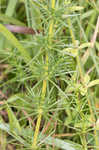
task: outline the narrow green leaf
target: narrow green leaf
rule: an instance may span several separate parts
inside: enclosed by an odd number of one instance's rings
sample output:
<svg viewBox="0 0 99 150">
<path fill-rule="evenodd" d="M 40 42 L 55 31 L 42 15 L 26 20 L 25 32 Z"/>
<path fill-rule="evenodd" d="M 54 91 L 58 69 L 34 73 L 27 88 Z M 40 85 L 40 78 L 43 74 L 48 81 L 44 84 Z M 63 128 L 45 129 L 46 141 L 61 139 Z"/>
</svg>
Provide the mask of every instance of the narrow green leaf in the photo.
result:
<svg viewBox="0 0 99 150">
<path fill-rule="evenodd" d="M 96 18 L 97 14 L 97 13 L 98 12 L 94 11 L 89 20 L 88 23 L 86 31 L 86 36 L 89 37 L 89 35 L 92 31 L 92 30 L 91 24 L 93 24 Z"/>
<path fill-rule="evenodd" d="M 12 17 L 14 14 L 15 9 L 17 2 L 17 0 L 12 1 L 14 0 L 9 0 L 7 6 L 5 13 L 6 16 Z M 4 37 L 0 36 L 0 49 L 7 48 L 5 47 L 11 47 L 8 42 L 9 41 L 6 41 Z M 6 22 L 5 21 L 5 23 L 6 23 Z M 9 45 L 10 46 L 8 46 L 8 45 Z"/>
<path fill-rule="evenodd" d="M 41 15 L 39 7 L 36 5 L 34 1 L 29 1 L 31 0 L 28 1 L 26 0 L 26 4 L 25 2 L 27 15 L 28 24 L 30 25 L 31 22 L 31 26 L 36 29 L 41 29 L 42 28 L 41 23 Z M 28 8 L 27 6 L 28 4 Z M 30 14 L 32 15 L 29 15 Z"/>
<path fill-rule="evenodd" d="M 91 81 L 88 85 L 87 88 L 88 86 L 88 88 L 99 84 L 99 79 L 98 79 Z"/>
<path fill-rule="evenodd" d="M 64 150 L 82 150 L 82 148 L 79 144 L 73 143 L 75 142 L 61 140 L 57 138 L 55 138 L 48 136 L 49 137 L 45 138 L 44 143 L 51 145 L 53 145 L 54 143 L 55 146 Z"/>
<path fill-rule="evenodd" d="M 25 62 L 28 63 L 31 61 L 31 58 L 29 54 L 26 49 L 22 46 L 15 36 L 7 29 L 6 30 L 6 26 L 5 28 L 1 23 L 0 25 L 0 31 L 12 44 L 14 46 L 18 49 Z"/>
<path fill-rule="evenodd" d="M 25 26 L 27 26 L 25 24 L 18 20 L 12 17 L 6 16 L 8 15 L 2 14 L 0 12 L 0 21 L 3 21 L 5 24 L 5 22 L 9 24 L 11 23 L 16 25 Z"/>
<path fill-rule="evenodd" d="M 17 119 L 16 118 L 16 117 L 11 109 L 7 103 L 7 111 L 9 120 L 10 128 L 11 131 L 17 133 L 21 133 L 21 128 L 19 123 Z"/>
<path fill-rule="evenodd" d="M 9 0 L 9 1 L 6 11 L 6 15 L 9 16 L 13 16 L 14 12 L 15 12 L 15 8 L 18 1 L 16 0 L 12 1 L 14 0 Z"/>
<path fill-rule="evenodd" d="M 81 44 L 79 47 L 79 49 L 82 49 L 87 47 L 91 47 L 91 43 L 89 42 L 88 42 Z"/>
<path fill-rule="evenodd" d="M 14 95 L 9 98 L 8 97 L 7 103 L 12 103 L 19 99 L 19 97 L 22 97 L 22 95 L 23 94 L 19 93 L 15 95 Z"/>
<path fill-rule="evenodd" d="M 82 20 L 87 18 L 93 14 L 94 10 L 91 10 L 87 11 L 87 12 L 82 14 L 81 18 Z"/>
</svg>

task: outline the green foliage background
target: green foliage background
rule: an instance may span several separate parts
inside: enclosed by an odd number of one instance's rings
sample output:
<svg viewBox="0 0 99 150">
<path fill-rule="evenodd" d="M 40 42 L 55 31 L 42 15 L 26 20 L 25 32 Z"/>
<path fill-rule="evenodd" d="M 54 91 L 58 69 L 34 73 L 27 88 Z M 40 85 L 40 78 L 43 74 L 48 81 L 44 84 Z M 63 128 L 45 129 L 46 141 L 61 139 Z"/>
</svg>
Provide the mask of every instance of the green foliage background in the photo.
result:
<svg viewBox="0 0 99 150">
<path fill-rule="evenodd" d="M 1 0 L 0 3 L 0 96 L 0 149 L 5 150 L 11 150 L 11 148 L 17 150 L 32 150 L 36 149 L 43 150 L 61 150 L 59 149 L 68 150 L 99 150 L 99 75 L 99 8 L 99 0 L 41 0 Z M 16 33 L 11 33 L 3 24 L 11 24 L 19 26 L 25 26 L 33 28 L 36 32 L 38 30 L 41 32 L 34 35 L 24 35 Z M 96 39 L 94 37 L 96 32 Z"/>
</svg>

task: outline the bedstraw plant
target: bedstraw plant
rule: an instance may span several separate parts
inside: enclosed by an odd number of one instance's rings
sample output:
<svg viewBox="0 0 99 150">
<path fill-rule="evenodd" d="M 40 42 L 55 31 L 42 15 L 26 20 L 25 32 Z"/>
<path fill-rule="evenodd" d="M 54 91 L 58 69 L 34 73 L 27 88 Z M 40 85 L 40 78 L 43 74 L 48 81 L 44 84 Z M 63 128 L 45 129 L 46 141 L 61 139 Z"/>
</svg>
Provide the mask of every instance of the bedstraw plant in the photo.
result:
<svg viewBox="0 0 99 150">
<path fill-rule="evenodd" d="M 99 37 L 99 16 L 98 18 L 99 10 L 99 4 L 98 0 L 77 0 L 79 1 L 71 0 L 16 0 L 1 0 L 0 5 L 0 83 L 0 149 L 5 150 L 46 150 L 99 150 L 99 93 L 98 95 L 99 87 L 99 57 L 98 59 L 99 51 L 99 42 L 97 37 Z M 4 24 L 11 24 L 22 27 L 26 26 L 33 29 L 36 33 L 32 35 L 16 33 L 12 33 Z"/>
</svg>

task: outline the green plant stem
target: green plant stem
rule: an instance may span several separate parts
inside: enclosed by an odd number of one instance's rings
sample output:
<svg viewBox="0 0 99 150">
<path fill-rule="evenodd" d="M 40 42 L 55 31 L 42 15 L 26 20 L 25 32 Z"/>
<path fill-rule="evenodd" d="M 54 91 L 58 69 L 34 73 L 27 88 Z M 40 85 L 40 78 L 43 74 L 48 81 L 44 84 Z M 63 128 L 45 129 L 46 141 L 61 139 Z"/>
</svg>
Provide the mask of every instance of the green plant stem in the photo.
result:
<svg viewBox="0 0 99 150">
<path fill-rule="evenodd" d="M 32 149 L 36 149 L 37 147 L 37 139 L 39 132 L 41 120 L 43 111 L 41 107 L 38 114 L 37 122 L 35 130 L 33 144 L 32 145 Z M 44 102 L 46 93 L 47 82 L 47 79 L 43 80 L 42 92 L 41 99 L 41 103 L 43 106 Z M 54 22 L 52 19 L 51 22 L 49 29 L 49 43 L 51 43 L 51 40 L 53 36 L 53 28 Z M 46 71 L 45 74 L 46 79 L 48 75 L 48 55 L 46 51 L 46 56 L 45 65 L 46 63 L 45 69 Z M 52 0 L 52 9 L 54 9 L 55 5 L 55 0 Z"/>
<path fill-rule="evenodd" d="M 99 138 L 97 133 L 96 126 L 95 121 L 96 123 L 96 121 L 93 108 L 91 101 L 91 94 L 89 93 L 91 93 L 89 89 L 87 96 L 88 102 L 88 103 L 90 111 L 92 123 L 95 125 L 94 131 L 95 141 L 96 146 L 96 150 L 99 150 L 99 139 L 97 138 Z"/>
<path fill-rule="evenodd" d="M 84 73 L 81 65 L 81 62 L 80 62 L 79 54 L 77 55 L 76 60 L 77 60 L 77 64 L 78 64 L 79 71 L 81 79 L 83 85 L 83 81 L 84 81 Z M 75 47 L 76 45 L 75 37 L 73 31 L 72 31 L 72 24 L 71 24 L 71 20 L 70 19 L 68 19 L 68 25 L 69 25 L 70 33 L 72 38 L 72 41 Z M 96 146 L 97 147 L 96 150 L 99 150 L 98 146 L 99 147 L 99 144 L 98 144 L 99 142 L 98 142 L 98 135 L 97 135 L 97 132 L 96 129 L 94 130 L 94 135 L 95 135 L 95 143 L 96 143 Z M 89 104 L 90 113 L 91 113 L 92 119 L 95 122 L 95 119 L 92 108 L 89 98 L 88 98 L 88 104 Z M 83 138 L 84 140 L 82 144 L 84 143 L 84 150 L 86 150 L 86 147 L 87 147 L 87 142 L 86 142 L 86 138 L 85 137 Z M 90 93 L 89 94 L 90 94 Z M 86 144 L 85 144 L 86 143 Z M 86 145 L 86 146 L 85 146 Z"/>
<path fill-rule="evenodd" d="M 75 47 L 77 46 L 74 34 L 72 28 L 72 24 L 70 18 L 67 19 L 67 20 L 70 32 L 72 40 L 73 43 Z M 79 51 L 78 54 L 76 57 L 76 59 L 79 71 L 82 82 L 83 84 L 83 79 L 84 75 L 83 71 L 80 60 L 79 55 Z"/>
<path fill-rule="evenodd" d="M 87 148 L 87 144 L 85 134 L 83 134 L 82 137 L 82 142 L 84 150 L 89 150 Z"/>
<path fill-rule="evenodd" d="M 76 57 L 78 67 L 80 75 L 80 77 L 83 84 L 84 77 L 83 79 L 84 75 L 83 70 L 81 64 L 79 56 L 79 52 L 78 55 Z M 68 20 L 67 20 L 70 32 L 73 44 L 76 48 L 76 45 L 77 47 L 75 38 L 72 28 L 72 24 L 70 19 L 68 17 Z M 82 139 L 81 142 L 82 140 L 82 145 L 84 145 L 84 150 L 87 150 L 87 144 L 85 136 L 85 135 L 84 133 L 83 138 L 80 139 Z M 79 94 L 77 91 L 77 103 L 76 101 L 78 109 L 79 111 L 80 108 L 79 98 Z M 80 109 L 80 115 L 83 120 L 83 114 Z"/>
<path fill-rule="evenodd" d="M 79 99 L 79 92 L 77 90 L 76 97 L 76 103 L 78 108 L 77 112 L 78 111 L 82 120 L 84 120 L 84 115 L 82 111 L 81 110 L 81 103 Z M 87 150 L 87 143 L 85 134 L 86 128 L 84 125 L 84 124 L 83 122 L 82 132 L 83 132 L 80 137 L 81 137 L 81 139 L 84 150 Z"/>
</svg>

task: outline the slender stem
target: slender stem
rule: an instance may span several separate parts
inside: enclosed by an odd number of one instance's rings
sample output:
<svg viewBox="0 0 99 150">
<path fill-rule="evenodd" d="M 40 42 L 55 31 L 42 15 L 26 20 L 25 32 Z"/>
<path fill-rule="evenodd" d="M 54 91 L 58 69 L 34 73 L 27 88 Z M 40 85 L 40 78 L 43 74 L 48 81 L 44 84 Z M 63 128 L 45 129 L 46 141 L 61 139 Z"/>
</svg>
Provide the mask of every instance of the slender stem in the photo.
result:
<svg viewBox="0 0 99 150">
<path fill-rule="evenodd" d="M 36 125 L 35 134 L 34 135 L 33 146 L 32 144 L 33 149 L 36 149 L 37 148 L 36 144 L 37 146 L 37 139 L 39 131 L 40 125 L 42 114 L 39 113 Z"/>
<path fill-rule="evenodd" d="M 96 150 L 99 150 L 99 142 L 98 131 L 95 129 L 94 129 L 95 141 L 96 146 Z"/>
<path fill-rule="evenodd" d="M 81 80 L 83 84 L 83 74 L 84 76 L 83 71 L 81 64 L 79 56 L 79 52 L 76 57 L 78 67 L 81 79 Z M 68 22 L 70 32 L 73 44 L 75 45 L 73 46 L 77 46 L 76 43 L 75 37 L 72 29 L 72 24 L 70 19 L 68 18 L 67 22 Z M 87 144 L 85 136 L 85 135 L 84 133 L 83 138 L 81 138 L 82 142 L 82 143 L 84 146 L 84 150 L 87 150 Z M 79 102 L 78 98 L 79 100 L 78 91 L 77 93 L 77 103 L 78 109 L 80 109 L 79 106 L 80 106 Z M 80 115 L 83 121 L 83 114 L 80 110 Z"/>
<path fill-rule="evenodd" d="M 45 78 L 47 79 L 43 80 L 42 92 L 41 97 L 41 104 L 43 105 L 45 99 L 46 91 L 47 83 L 48 69 L 48 54 L 46 51 L 46 55 L 45 64 L 46 64 L 45 68 L 46 72 L 45 73 Z M 41 107 L 39 110 L 38 117 L 35 130 L 33 144 L 32 143 L 32 148 L 35 149 L 37 148 L 37 139 L 39 132 L 41 120 L 43 111 Z M 54 22 L 52 19 L 50 24 L 49 31 L 49 43 L 53 42 L 52 41 L 53 33 L 53 28 Z M 52 0 L 52 6 L 51 6 L 54 10 L 55 4 L 55 0 Z"/>
<path fill-rule="evenodd" d="M 75 45 L 73 46 L 77 46 L 74 34 L 72 28 L 72 24 L 70 18 L 67 19 L 67 20 L 69 27 L 70 32 L 73 44 Z M 83 71 L 80 60 L 79 55 L 79 53 L 76 57 L 77 62 L 80 75 L 81 79 L 82 79 L 82 84 L 83 82 L 83 78 L 84 74 L 83 76 Z"/>
<path fill-rule="evenodd" d="M 52 9 L 56 8 L 55 7 L 55 0 L 52 0 Z"/>
<path fill-rule="evenodd" d="M 76 58 L 77 62 L 80 75 L 82 83 L 83 85 L 83 78 L 84 80 L 83 76 L 84 78 L 84 73 L 82 68 L 79 56 L 79 53 Z M 72 20 L 68 19 L 68 23 L 70 31 L 71 37 L 72 37 L 72 41 L 74 45 L 75 47 L 76 45 L 76 43 L 74 34 L 72 30 L 72 26 L 71 21 Z M 88 103 L 89 107 L 93 122 L 95 122 L 95 118 L 92 107 L 91 103 L 87 94 Z M 96 129 L 94 129 L 95 140 L 96 146 L 97 147 L 96 150 L 99 150 L 99 143 L 98 145 L 99 141 L 98 143 L 98 138 Z M 87 144 L 86 139 L 84 134 L 83 140 L 84 144 L 84 149 L 86 150 L 87 148 Z M 90 93 L 89 94 L 90 96 Z"/>
<path fill-rule="evenodd" d="M 82 134 L 81 140 L 82 138 L 83 149 L 85 150 L 89 150 L 87 148 L 87 144 L 85 134 Z"/>
<path fill-rule="evenodd" d="M 88 103 L 90 111 L 91 117 L 91 119 L 95 127 L 94 130 L 94 134 L 96 147 L 96 150 L 99 150 L 99 142 L 97 141 L 99 141 L 97 132 L 98 132 L 96 128 L 96 122 L 95 124 L 96 121 L 93 108 L 91 101 L 91 98 L 90 89 L 87 95 Z"/>
</svg>

